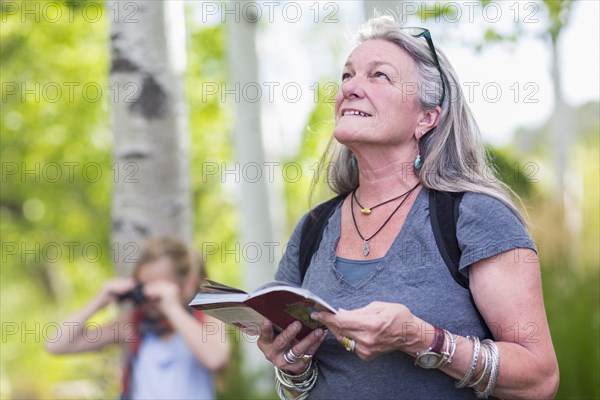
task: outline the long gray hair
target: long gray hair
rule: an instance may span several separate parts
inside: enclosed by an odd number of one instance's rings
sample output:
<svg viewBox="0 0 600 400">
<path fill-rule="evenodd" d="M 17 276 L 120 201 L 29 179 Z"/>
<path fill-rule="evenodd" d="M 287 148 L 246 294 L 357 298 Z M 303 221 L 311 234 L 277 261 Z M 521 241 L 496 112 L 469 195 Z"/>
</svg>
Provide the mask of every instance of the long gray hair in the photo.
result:
<svg viewBox="0 0 600 400">
<path fill-rule="evenodd" d="M 520 216 L 512 196 L 519 199 L 512 190 L 498 179 L 492 167 L 486 163 L 486 151 L 477 125 L 462 92 L 456 73 L 443 53 L 437 50 L 445 87 L 445 94 L 441 109 L 438 125 L 419 140 L 419 152 L 423 163 L 416 175 L 424 187 L 447 192 L 475 192 L 490 195 L 500 200 Z M 359 29 L 356 39 L 357 45 L 371 39 L 381 39 L 394 43 L 406 51 L 417 63 L 417 75 L 418 101 L 421 108 L 425 110 L 433 109 L 438 106 L 442 95 L 442 83 L 430 50 L 424 38 L 415 38 L 404 32 L 397 22 L 391 16 L 379 16 L 368 21 Z M 350 150 L 332 137 L 321 160 L 331 159 L 327 166 L 328 184 L 335 193 L 348 194 L 359 186 L 358 170 L 352 167 Z"/>
</svg>

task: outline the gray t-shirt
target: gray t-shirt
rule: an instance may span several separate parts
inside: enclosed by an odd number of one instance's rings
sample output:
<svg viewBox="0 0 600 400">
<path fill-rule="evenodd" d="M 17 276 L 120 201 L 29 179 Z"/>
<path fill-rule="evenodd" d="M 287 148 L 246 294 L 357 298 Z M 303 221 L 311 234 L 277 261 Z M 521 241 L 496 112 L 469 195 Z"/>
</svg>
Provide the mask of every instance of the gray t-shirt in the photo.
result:
<svg viewBox="0 0 600 400">
<path fill-rule="evenodd" d="M 323 298 L 335 307 L 351 310 L 365 306 L 374 301 L 401 303 L 408 307 L 415 316 L 461 336 L 471 335 L 484 336 L 484 330 L 467 290 L 457 284 L 452 277 L 438 250 L 431 227 L 427 189 L 422 189 L 415 201 L 398 236 L 377 267 L 362 280 L 353 284 L 346 281 L 334 267 L 336 245 L 340 236 L 340 208 L 335 211 L 324 231 L 321 242 L 302 283 L 298 265 L 298 250 L 302 225 L 307 215 L 300 220 L 291 237 L 275 278 L 287 282 L 305 287 Z M 386 354 L 368 363 L 345 349 L 329 332 L 327 337 L 315 355 L 319 368 L 319 378 L 309 397 L 319 399 L 391 399 L 476 398 L 473 389 L 455 389 L 453 378 L 438 370 L 427 370 L 415 366 L 413 357 L 399 351 Z M 462 252 L 460 271 L 468 276 L 468 267 L 479 260 L 491 257 L 513 248 L 527 248 L 535 250 L 535 246 L 519 218 L 499 200 L 482 194 L 466 193 L 460 205 L 460 215 L 457 225 L 457 239 Z"/>
</svg>

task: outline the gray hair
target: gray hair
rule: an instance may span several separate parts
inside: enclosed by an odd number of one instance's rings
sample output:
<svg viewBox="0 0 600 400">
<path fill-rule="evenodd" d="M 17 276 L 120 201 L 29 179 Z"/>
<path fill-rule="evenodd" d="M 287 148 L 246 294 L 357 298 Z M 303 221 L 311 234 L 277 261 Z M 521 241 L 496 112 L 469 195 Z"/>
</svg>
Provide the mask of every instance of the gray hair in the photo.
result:
<svg viewBox="0 0 600 400">
<path fill-rule="evenodd" d="M 476 122 L 462 92 L 457 75 L 444 54 L 437 50 L 445 87 L 445 94 L 438 123 L 436 127 L 419 140 L 419 151 L 423 164 L 416 174 L 423 186 L 429 189 L 450 192 L 475 192 L 489 195 L 500 200 L 512 209 L 516 214 L 520 215 L 513 199 L 518 197 L 510 188 L 498 179 L 492 167 L 486 163 L 486 151 Z M 369 40 L 378 39 L 389 41 L 404 49 L 415 61 L 417 66 L 417 94 L 420 107 L 425 110 L 432 109 L 439 105 L 442 94 L 442 84 L 439 73 L 425 39 L 415 38 L 404 32 L 397 22 L 391 16 L 381 16 L 369 20 L 359 30 L 356 37 L 357 45 Z M 351 151 L 332 137 L 321 160 L 331 159 L 327 166 L 328 184 L 335 193 L 342 194 L 349 193 L 358 187 L 358 170 L 351 165 Z"/>
</svg>

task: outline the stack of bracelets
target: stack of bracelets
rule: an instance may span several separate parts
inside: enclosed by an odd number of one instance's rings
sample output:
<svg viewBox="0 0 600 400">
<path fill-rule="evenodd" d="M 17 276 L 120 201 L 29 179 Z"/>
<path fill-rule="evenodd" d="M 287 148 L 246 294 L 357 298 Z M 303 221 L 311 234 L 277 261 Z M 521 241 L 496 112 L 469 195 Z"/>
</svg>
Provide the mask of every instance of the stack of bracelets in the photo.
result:
<svg viewBox="0 0 600 400">
<path fill-rule="evenodd" d="M 486 398 L 490 396 L 494 389 L 497 379 L 499 371 L 499 365 L 500 359 L 498 349 L 495 343 L 491 339 L 486 339 L 480 342 L 478 337 L 467 336 L 468 339 L 473 342 L 473 350 L 471 362 L 469 367 L 462 379 L 454 384 L 458 388 L 462 388 L 466 386 L 473 388 L 480 386 L 485 386 L 485 390 L 481 391 L 474 389 L 478 398 Z M 479 358 L 483 360 L 483 367 L 478 378 L 475 372 Z"/>
<path fill-rule="evenodd" d="M 497 346 L 491 339 L 485 339 L 481 342 L 477 336 L 466 336 L 473 344 L 472 358 L 468 369 L 462 379 L 455 384 L 456 388 L 462 388 L 467 387 L 474 388 L 477 397 L 481 399 L 489 397 L 493 391 L 498 377 L 500 357 Z M 315 363 L 311 360 L 306 370 L 298 375 L 290 375 L 275 367 L 276 381 L 276 389 L 280 400 L 303 400 L 307 398 L 311 389 L 315 386 L 318 376 L 318 370 Z M 456 339 L 449 331 L 443 330 L 445 346 L 440 362 L 432 368 L 441 368 L 451 363 L 456 347 Z M 297 398 L 289 397 L 284 388 L 295 390 L 301 394 Z M 477 371 L 480 358 L 482 367 L 480 371 Z M 485 387 L 484 391 L 479 391 L 476 387 Z"/>
<path fill-rule="evenodd" d="M 289 400 L 293 398 L 295 400 L 303 400 L 307 398 L 311 389 L 315 386 L 318 376 L 318 369 L 315 362 L 311 360 L 306 370 L 302 373 L 298 375 L 290 375 L 275 367 L 276 385 L 277 394 L 281 400 Z M 297 398 L 289 397 L 285 392 L 284 387 L 302 393 Z"/>
</svg>

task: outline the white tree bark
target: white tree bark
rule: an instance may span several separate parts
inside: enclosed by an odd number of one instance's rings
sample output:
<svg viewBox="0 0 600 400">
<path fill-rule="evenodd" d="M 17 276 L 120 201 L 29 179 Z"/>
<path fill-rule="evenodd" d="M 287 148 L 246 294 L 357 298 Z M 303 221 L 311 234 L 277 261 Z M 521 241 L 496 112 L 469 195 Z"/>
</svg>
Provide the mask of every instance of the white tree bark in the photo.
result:
<svg viewBox="0 0 600 400">
<path fill-rule="evenodd" d="M 235 89 L 240 96 L 235 102 L 235 115 L 234 134 L 236 157 L 242 169 L 246 166 L 253 165 L 261 169 L 263 179 L 249 181 L 242 176 L 240 185 L 241 235 L 241 249 L 252 243 L 262 249 L 262 256 L 252 260 L 242 257 L 244 272 L 244 286 L 251 290 L 262 284 L 273 280 L 277 260 L 270 257 L 269 247 L 281 250 L 281 246 L 276 247 L 276 239 L 274 235 L 274 224 L 271 215 L 271 201 L 269 194 L 268 180 L 264 178 L 265 174 L 265 151 L 263 145 L 260 102 L 245 98 L 242 88 L 249 83 L 260 85 L 256 47 L 256 23 L 242 19 L 238 22 L 228 23 L 228 58 L 230 73 L 229 89 Z M 266 362 L 264 356 L 258 349 L 255 343 L 243 342 L 243 358 L 244 370 L 256 377 L 255 389 L 261 392 L 268 392 L 272 390 L 272 366 Z"/>
<path fill-rule="evenodd" d="M 113 194 L 113 251 L 117 270 L 120 275 L 129 275 L 146 238 L 165 235 L 177 237 L 191 244 L 192 233 L 191 200 L 189 184 L 187 112 L 183 88 L 183 76 L 185 68 L 185 35 L 183 2 L 170 0 L 140 1 L 106 1 L 111 21 L 111 56 L 110 87 L 113 98 L 114 168 L 115 180 Z"/>
</svg>

